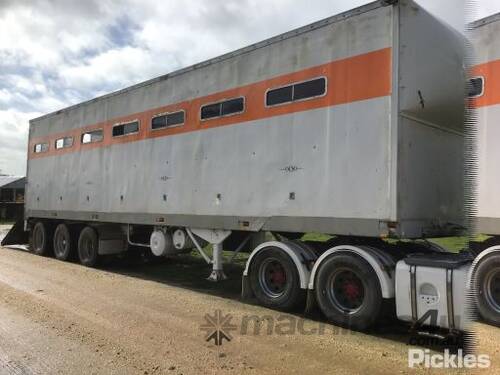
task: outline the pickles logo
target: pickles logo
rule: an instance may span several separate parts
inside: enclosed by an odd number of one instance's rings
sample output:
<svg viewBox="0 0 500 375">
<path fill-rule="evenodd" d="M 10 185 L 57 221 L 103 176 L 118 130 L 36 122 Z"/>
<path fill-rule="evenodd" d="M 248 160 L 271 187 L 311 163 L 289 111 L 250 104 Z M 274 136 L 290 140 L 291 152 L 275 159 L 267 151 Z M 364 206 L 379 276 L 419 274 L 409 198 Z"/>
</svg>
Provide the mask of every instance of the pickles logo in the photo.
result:
<svg viewBox="0 0 500 375">
<path fill-rule="evenodd" d="M 433 353 L 428 349 L 408 349 L 408 367 L 411 368 L 419 367 L 430 368 L 437 368 L 456 369 L 460 368 L 475 369 L 473 368 L 485 369 L 491 367 L 491 361 L 489 356 L 484 354 L 480 355 L 469 354 L 465 355 L 462 349 L 459 349 L 457 354 L 452 354 L 447 348 L 443 354 Z"/>
<path fill-rule="evenodd" d="M 204 318 L 205 322 L 200 326 L 200 330 L 205 332 L 205 341 L 209 342 L 209 341 L 213 340 L 216 346 L 221 346 L 225 339 L 229 343 L 232 339 L 231 331 L 237 330 L 237 326 L 231 323 L 231 320 L 234 318 L 229 314 L 225 315 L 219 310 L 215 310 L 213 315 L 205 314 Z"/>
</svg>

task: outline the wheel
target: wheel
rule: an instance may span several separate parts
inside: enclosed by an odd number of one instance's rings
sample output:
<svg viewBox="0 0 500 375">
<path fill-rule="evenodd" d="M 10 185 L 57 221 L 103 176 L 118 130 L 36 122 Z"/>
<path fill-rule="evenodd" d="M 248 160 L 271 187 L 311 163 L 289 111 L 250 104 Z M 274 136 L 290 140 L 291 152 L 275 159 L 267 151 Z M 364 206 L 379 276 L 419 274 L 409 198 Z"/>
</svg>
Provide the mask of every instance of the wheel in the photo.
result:
<svg viewBox="0 0 500 375">
<path fill-rule="evenodd" d="M 357 255 L 343 254 L 335 254 L 324 260 L 317 271 L 315 285 L 315 294 L 318 305 L 327 319 L 337 325 L 351 329 L 363 331 L 370 327 L 379 317 L 382 305 L 382 297 L 380 284 L 377 276 L 371 266 L 364 260 Z"/>
<path fill-rule="evenodd" d="M 78 242 L 78 253 L 79 259 L 81 264 L 88 267 L 93 267 L 97 265 L 99 259 L 98 248 L 98 236 L 96 231 L 91 227 L 87 226 L 81 231 Z"/>
<path fill-rule="evenodd" d="M 292 260 L 282 249 L 275 247 L 268 247 L 257 253 L 251 265 L 249 277 L 251 289 L 258 300 L 264 306 L 285 311 L 290 311 L 305 303 L 305 293 L 300 287 L 299 275 L 296 266 Z"/>
<path fill-rule="evenodd" d="M 500 254 L 492 254 L 483 259 L 478 265 L 475 273 L 476 297 L 476 303 L 479 314 L 487 323 L 500 326 Z"/>
<path fill-rule="evenodd" d="M 50 254 L 52 250 L 52 231 L 50 225 L 41 221 L 38 221 L 31 232 L 30 241 L 30 247 L 33 252 L 34 253 L 41 256 L 46 256 Z"/>
<path fill-rule="evenodd" d="M 66 261 L 72 258 L 76 248 L 75 239 L 75 234 L 71 232 L 66 224 L 59 224 L 56 228 L 54 233 L 53 244 L 54 254 L 57 259 L 61 260 Z"/>
</svg>

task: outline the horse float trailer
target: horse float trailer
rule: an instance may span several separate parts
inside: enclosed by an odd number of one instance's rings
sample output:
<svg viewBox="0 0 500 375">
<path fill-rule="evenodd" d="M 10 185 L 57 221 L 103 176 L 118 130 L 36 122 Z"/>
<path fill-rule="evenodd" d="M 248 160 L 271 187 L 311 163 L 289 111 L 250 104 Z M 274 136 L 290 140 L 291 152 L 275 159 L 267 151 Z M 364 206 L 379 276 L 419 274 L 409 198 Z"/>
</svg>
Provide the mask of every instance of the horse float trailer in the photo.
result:
<svg viewBox="0 0 500 375">
<path fill-rule="evenodd" d="M 51 253 L 63 261 L 75 254 L 83 265 L 95 266 L 103 255 L 117 254 L 141 247 L 159 257 L 197 250 L 213 268 L 209 280 L 224 280 L 223 250 L 250 252 L 243 275 L 243 294 L 268 307 L 284 310 L 317 305 L 329 322 L 359 330 L 370 328 L 389 309 L 391 314 L 409 322 L 436 325 L 451 331 L 464 330 L 467 324 L 466 277 L 471 265 L 470 256 L 450 254 L 422 238 L 454 235 L 463 228 L 464 100 L 466 73 L 463 67 L 465 38 L 411 0 L 377 1 L 207 61 L 41 117 L 30 121 L 26 202 L 24 229 L 30 233 L 32 251 L 37 254 Z M 332 235 L 328 242 L 302 241 L 303 234 L 312 232 Z"/>
<path fill-rule="evenodd" d="M 497 82 L 500 77 L 500 41 L 497 37 L 500 32 L 500 13 L 474 22 L 469 29 L 469 34 L 474 51 L 475 60 L 470 75 L 469 95 L 475 119 L 474 149 L 477 157 L 471 165 L 477 175 L 477 184 L 475 198 L 475 214 L 476 218 L 475 231 L 480 234 L 485 234 L 490 236 L 485 242 L 475 243 L 471 247 L 476 257 L 471 270 L 472 276 L 471 280 L 478 312 L 485 321 L 500 326 L 500 199 L 495 188 L 500 181 L 500 173 L 497 166 L 500 159 L 500 154 L 495 144 L 500 132 L 497 125 L 500 120 L 500 87 Z"/>
</svg>

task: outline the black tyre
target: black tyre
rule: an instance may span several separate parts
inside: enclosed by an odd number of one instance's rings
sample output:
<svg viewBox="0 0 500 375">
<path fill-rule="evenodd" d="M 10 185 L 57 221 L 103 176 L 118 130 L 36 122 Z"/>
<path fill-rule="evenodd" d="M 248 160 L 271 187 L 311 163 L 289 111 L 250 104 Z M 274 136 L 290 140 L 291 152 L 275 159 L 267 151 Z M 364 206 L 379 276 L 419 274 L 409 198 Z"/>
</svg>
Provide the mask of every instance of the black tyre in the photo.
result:
<svg viewBox="0 0 500 375">
<path fill-rule="evenodd" d="M 476 303 L 478 311 L 484 321 L 490 324 L 500 326 L 500 256 L 495 254 L 485 257 L 478 265 L 475 273 L 476 297 Z"/>
<path fill-rule="evenodd" d="M 285 311 L 295 310 L 300 305 L 305 306 L 305 291 L 300 288 L 300 283 L 298 271 L 293 261 L 282 249 L 275 247 L 269 247 L 262 250 L 257 254 L 252 262 L 250 269 L 249 276 L 251 288 L 258 301 L 264 306 Z"/>
<path fill-rule="evenodd" d="M 327 319 L 336 325 L 360 331 L 368 329 L 379 317 L 382 307 L 382 297 L 380 284 L 377 275 L 369 264 L 359 256 L 347 254 L 337 254 L 329 257 L 320 265 L 316 275 L 315 286 L 315 294 L 318 305 Z"/>
<path fill-rule="evenodd" d="M 92 228 L 87 226 L 81 231 L 78 242 L 78 253 L 79 259 L 81 264 L 88 267 L 95 267 L 99 261 L 98 246 L 98 236 L 96 231 Z"/>
<path fill-rule="evenodd" d="M 69 260 L 73 258 L 76 250 L 77 245 L 75 240 L 76 236 L 74 232 L 65 224 L 59 224 L 56 228 L 54 233 L 53 244 L 54 254 L 57 259 L 65 261 Z"/>
<path fill-rule="evenodd" d="M 30 247 L 33 253 L 42 256 L 46 256 L 51 254 L 52 250 L 52 228 L 50 224 L 40 221 L 35 224 L 30 234 Z"/>
</svg>

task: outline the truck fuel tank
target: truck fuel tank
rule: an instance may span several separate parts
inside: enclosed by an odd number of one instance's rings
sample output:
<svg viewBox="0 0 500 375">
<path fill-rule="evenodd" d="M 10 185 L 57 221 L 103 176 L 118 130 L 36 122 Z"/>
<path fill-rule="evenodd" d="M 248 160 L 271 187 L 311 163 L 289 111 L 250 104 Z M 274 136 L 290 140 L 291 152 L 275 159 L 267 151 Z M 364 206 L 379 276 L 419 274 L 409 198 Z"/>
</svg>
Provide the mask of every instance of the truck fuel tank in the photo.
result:
<svg viewBox="0 0 500 375">
<path fill-rule="evenodd" d="M 398 262 L 396 268 L 396 301 L 397 315 L 400 320 L 416 323 L 425 326 L 435 326 L 452 330 L 467 331 L 472 320 L 471 313 L 468 302 L 468 295 L 466 284 L 468 275 L 472 262 L 472 257 L 466 253 L 460 255 L 447 253 L 437 253 L 435 254 L 414 254 Z"/>
</svg>

